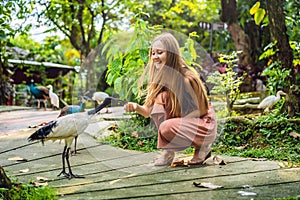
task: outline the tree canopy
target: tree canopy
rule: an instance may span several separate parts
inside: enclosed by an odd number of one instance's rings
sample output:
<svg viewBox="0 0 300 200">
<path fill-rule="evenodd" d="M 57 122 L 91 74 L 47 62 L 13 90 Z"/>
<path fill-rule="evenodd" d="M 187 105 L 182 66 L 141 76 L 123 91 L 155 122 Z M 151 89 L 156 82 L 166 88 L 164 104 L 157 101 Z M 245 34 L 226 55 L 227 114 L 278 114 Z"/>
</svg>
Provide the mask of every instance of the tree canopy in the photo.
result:
<svg viewBox="0 0 300 200">
<path fill-rule="evenodd" d="M 216 63 L 219 53 L 231 54 L 232 51 L 243 51 L 239 56 L 238 67 L 242 75 L 246 71 L 247 77 L 240 91 L 252 91 L 255 87 L 255 81 L 258 77 L 266 83 L 266 76 L 262 76 L 262 72 L 270 65 L 270 60 L 279 59 L 283 60 L 290 56 L 288 62 L 284 61 L 284 67 L 295 71 L 299 65 L 299 36 L 300 29 L 297 25 L 299 18 L 299 2 L 290 0 L 279 0 L 277 7 L 271 1 L 243 0 L 239 1 L 233 0 L 194 0 L 190 1 L 182 0 L 151 0 L 139 1 L 115 0 L 111 1 L 101 0 L 87 0 L 73 1 L 53 0 L 49 1 L 33 0 L 14 0 L 2 2 L 0 11 L 1 17 L 0 21 L 1 27 L 0 33 L 1 41 L 1 69 L 3 75 L 6 59 L 9 58 L 4 47 L 14 44 L 26 48 L 36 54 L 44 54 L 44 56 L 34 56 L 42 59 L 62 63 L 81 66 L 81 73 L 86 73 L 85 90 L 96 90 L 99 85 L 99 77 L 106 78 L 110 81 L 110 77 L 105 77 L 107 68 L 108 58 L 107 51 L 103 51 L 103 47 L 107 46 L 108 39 L 115 36 L 121 32 L 130 31 L 130 27 L 137 22 L 137 18 L 144 20 L 148 27 L 158 26 L 188 35 L 194 32 L 198 35 L 192 39 L 209 52 L 211 47 L 211 54 Z M 16 19 L 25 21 L 30 16 L 35 16 L 38 26 L 48 27 L 45 32 L 61 32 L 65 37 L 62 41 L 57 37 L 52 37 L 44 41 L 44 44 L 36 44 L 29 46 L 26 42 L 22 44 L 22 38 L 16 33 L 28 34 L 32 25 L 28 23 L 21 23 L 19 27 L 13 27 L 12 22 Z M 204 30 L 199 27 L 199 22 L 218 23 L 225 22 L 228 26 L 228 30 Z M 275 36 L 274 26 L 281 24 L 281 35 Z M 271 56 L 267 56 L 267 52 L 270 52 L 270 43 L 277 41 Z M 293 83 L 297 82 L 297 74 L 292 71 L 291 76 Z M 8 81 L 6 73 L 1 79 L 3 84 Z M 288 49 L 287 43 L 292 46 Z M 283 50 L 277 52 L 276 48 Z M 280 55 L 282 51 L 286 55 Z M 275 11 L 276 17 L 272 16 Z M 272 11 L 275 6 L 276 10 Z"/>
</svg>

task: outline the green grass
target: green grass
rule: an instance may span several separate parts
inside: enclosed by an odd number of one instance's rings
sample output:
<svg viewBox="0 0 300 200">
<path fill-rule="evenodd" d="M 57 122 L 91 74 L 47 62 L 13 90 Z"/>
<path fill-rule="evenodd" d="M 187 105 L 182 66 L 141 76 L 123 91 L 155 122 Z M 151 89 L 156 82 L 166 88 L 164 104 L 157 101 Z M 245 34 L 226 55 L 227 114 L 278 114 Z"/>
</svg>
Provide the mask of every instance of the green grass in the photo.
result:
<svg viewBox="0 0 300 200">
<path fill-rule="evenodd" d="M 257 118 L 240 118 L 240 120 L 234 119 L 229 119 L 223 124 L 219 124 L 224 129 L 219 132 L 219 136 L 215 142 L 213 150 L 217 153 L 222 154 L 245 157 L 266 158 L 273 160 L 287 161 L 297 165 L 300 165 L 300 149 L 299 138 L 292 137 L 289 133 L 295 132 L 300 133 L 300 125 L 294 122 L 298 120 L 290 121 L 285 114 L 277 115 L 271 114 L 269 115 Z"/>
<path fill-rule="evenodd" d="M 300 125 L 288 119 L 286 115 L 282 114 L 278 115 L 272 114 L 268 114 L 270 115 L 253 118 L 255 117 L 240 117 L 228 118 L 225 123 L 218 123 L 218 136 L 213 145 L 212 151 L 217 154 L 246 157 L 261 158 L 266 158 L 272 160 L 276 160 L 285 161 L 294 165 L 300 165 L 300 147 L 299 138 L 292 137 L 289 133 L 293 132 L 300 133 Z M 156 151 L 157 149 L 157 131 L 153 125 L 147 121 L 142 121 L 143 119 L 135 118 L 121 122 L 115 130 L 115 134 L 101 141 L 124 149 L 135 150 L 147 152 Z M 183 152 L 186 153 L 191 154 L 194 148 L 189 148 Z"/>
<path fill-rule="evenodd" d="M 142 122 L 135 118 L 132 121 L 132 119 L 121 121 L 115 130 L 114 129 L 115 134 L 108 136 L 110 137 L 103 138 L 105 139 L 100 141 L 103 143 L 107 143 L 124 149 L 132 150 L 136 150 L 146 152 L 156 151 L 157 141 L 157 132 L 154 125 L 150 123 L 146 122 L 149 124 L 143 126 Z"/>
<path fill-rule="evenodd" d="M 53 200 L 57 199 L 56 196 L 55 192 L 52 188 L 47 186 L 45 187 L 36 187 L 31 184 L 14 184 L 12 188 L 10 189 L 0 188 L 0 200 L 34 200 Z"/>
</svg>

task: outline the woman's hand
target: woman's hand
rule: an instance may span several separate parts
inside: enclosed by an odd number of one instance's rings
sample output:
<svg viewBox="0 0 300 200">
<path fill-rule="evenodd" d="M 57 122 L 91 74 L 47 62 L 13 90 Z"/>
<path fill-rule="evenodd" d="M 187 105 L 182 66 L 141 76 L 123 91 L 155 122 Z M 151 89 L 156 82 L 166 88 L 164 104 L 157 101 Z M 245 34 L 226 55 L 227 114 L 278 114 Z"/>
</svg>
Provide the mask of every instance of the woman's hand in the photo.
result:
<svg viewBox="0 0 300 200">
<path fill-rule="evenodd" d="M 136 111 L 137 107 L 137 103 L 132 102 L 128 102 L 128 103 L 124 105 L 124 110 L 127 112 L 132 112 Z"/>
</svg>

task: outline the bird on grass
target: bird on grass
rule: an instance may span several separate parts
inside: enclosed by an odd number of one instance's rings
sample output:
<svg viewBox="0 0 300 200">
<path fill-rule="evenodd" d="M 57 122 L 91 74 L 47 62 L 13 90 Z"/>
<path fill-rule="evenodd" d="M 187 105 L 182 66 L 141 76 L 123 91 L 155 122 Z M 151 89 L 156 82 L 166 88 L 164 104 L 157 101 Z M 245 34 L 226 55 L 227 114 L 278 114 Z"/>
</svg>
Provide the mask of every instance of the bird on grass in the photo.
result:
<svg viewBox="0 0 300 200">
<path fill-rule="evenodd" d="M 52 85 L 48 85 L 47 87 L 49 88 L 49 94 L 51 105 L 55 106 L 54 107 L 54 108 L 59 109 L 59 100 L 58 95 L 53 92 L 53 88 Z"/>
<path fill-rule="evenodd" d="M 103 102 L 105 98 L 109 97 L 110 96 L 106 93 L 104 92 L 97 92 L 93 93 L 93 95 L 92 100 L 97 101 L 98 105 L 99 105 Z M 107 113 L 109 112 L 108 107 L 106 107 L 106 113 Z"/>
<path fill-rule="evenodd" d="M 70 105 L 66 106 L 60 110 L 62 111 L 60 113 L 58 117 L 58 118 L 66 115 L 71 114 L 82 112 L 86 111 L 85 110 L 85 108 L 86 102 L 90 100 L 90 98 L 86 96 L 79 96 L 81 100 L 80 99 L 79 105 Z M 78 136 L 76 136 L 75 139 L 74 150 L 74 154 L 77 154 L 77 142 Z"/>
<path fill-rule="evenodd" d="M 281 98 L 281 95 L 286 95 L 286 93 L 282 92 L 284 91 L 281 91 L 281 90 L 276 93 L 276 96 L 274 95 L 269 96 L 263 99 L 258 106 L 258 108 L 263 109 L 265 109 L 264 112 L 268 112 Z"/>
<path fill-rule="evenodd" d="M 94 109 L 87 112 L 81 112 L 63 116 L 56 119 L 50 122 L 36 131 L 28 137 L 28 141 L 41 140 L 43 144 L 45 141 L 50 140 L 54 141 L 59 140 L 64 140 L 65 144 L 64 149 L 62 153 L 62 171 L 57 176 L 63 175 L 69 179 L 74 178 L 84 178 L 79 175 L 73 174 L 69 160 L 70 150 L 71 145 L 75 138 L 79 136 L 87 128 L 92 117 L 93 116 L 102 109 L 111 104 L 116 105 L 123 104 L 127 101 L 122 101 L 116 98 L 107 97 L 98 107 Z M 66 162 L 69 171 L 66 173 Z"/>
</svg>

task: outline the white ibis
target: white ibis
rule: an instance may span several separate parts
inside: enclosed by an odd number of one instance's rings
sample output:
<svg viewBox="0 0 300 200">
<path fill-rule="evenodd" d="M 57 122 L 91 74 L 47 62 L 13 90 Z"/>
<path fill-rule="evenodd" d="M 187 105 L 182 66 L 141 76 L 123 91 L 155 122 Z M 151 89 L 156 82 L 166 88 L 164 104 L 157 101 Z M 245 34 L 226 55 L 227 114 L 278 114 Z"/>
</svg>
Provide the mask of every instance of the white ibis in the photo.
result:
<svg viewBox="0 0 300 200">
<path fill-rule="evenodd" d="M 53 89 L 52 85 L 51 85 L 46 86 L 49 88 L 49 95 L 51 103 L 55 108 L 59 109 L 59 99 L 57 95 L 57 93 L 56 95 L 53 91 Z"/>
<path fill-rule="evenodd" d="M 79 105 L 70 105 L 66 106 L 63 108 L 62 108 L 60 113 L 58 117 L 58 118 L 69 114 L 72 114 L 80 112 L 84 112 L 85 110 L 85 108 L 86 102 L 90 100 L 90 98 L 86 96 L 80 96 L 81 101 L 80 99 Z M 74 152 L 71 153 L 77 154 L 77 140 L 78 136 L 75 137 Z"/>
<path fill-rule="evenodd" d="M 121 106 L 127 101 L 122 101 L 116 98 L 108 97 L 97 107 L 93 110 L 86 112 L 81 112 L 63 116 L 56 119 L 50 122 L 33 133 L 28 139 L 30 141 L 41 140 L 43 144 L 45 141 L 50 140 L 54 141 L 59 140 L 64 140 L 65 144 L 64 149 L 62 155 L 62 171 L 57 175 L 59 176 L 62 174 L 69 179 L 74 178 L 83 178 L 80 176 L 73 174 L 69 160 L 69 154 L 71 145 L 74 139 L 80 135 L 86 129 L 89 124 L 91 117 L 105 107 L 111 104 L 118 105 L 121 101 Z M 65 160 L 68 166 L 69 172 L 67 173 L 65 169 Z"/>
<path fill-rule="evenodd" d="M 103 92 L 97 92 L 93 93 L 93 95 L 92 100 L 97 101 L 98 105 L 99 105 L 103 102 L 105 98 L 109 97 L 109 95 L 107 93 Z M 107 107 L 106 108 L 106 113 L 110 112 L 109 111 Z"/>
<path fill-rule="evenodd" d="M 44 143 L 44 141 L 50 140 L 54 141 L 59 140 L 64 140 L 65 144 L 64 149 L 62 155 L 62 170 L 58 176 L 63 175 L 68 178 L 80 178 L 81 176 L 76 175 L 72 173 L 71 166 L 69 160 L 69 153 L 71 145 L 75 137 L 82 133 L 87 127 L 89 123 L 90 118 L 86 112 L 82 113 L 78 113 L 64 116 L 50 122 L 33 133 L 28 139 L 29 141 L 40 140 Z M 65 160 L 68 166 L 69 172 L 67 173 L 65 169 Z"/>
<path fill-rule="evenodd" d="M 281 90 L 276 93 L 276 96 L 274 95 L 269 96 L 263 99 L 263 100 L 258 106 L 258 108 L 263 109 L 265 109 L 265 111 L 269 111 L 269 109 L 271 109 L 274 105 L 275 104 L 281 99 L 281 95 L 286 95 L 286 93 L 282 92 L 284 91 L 281 91 Z"/>
</svg>

